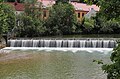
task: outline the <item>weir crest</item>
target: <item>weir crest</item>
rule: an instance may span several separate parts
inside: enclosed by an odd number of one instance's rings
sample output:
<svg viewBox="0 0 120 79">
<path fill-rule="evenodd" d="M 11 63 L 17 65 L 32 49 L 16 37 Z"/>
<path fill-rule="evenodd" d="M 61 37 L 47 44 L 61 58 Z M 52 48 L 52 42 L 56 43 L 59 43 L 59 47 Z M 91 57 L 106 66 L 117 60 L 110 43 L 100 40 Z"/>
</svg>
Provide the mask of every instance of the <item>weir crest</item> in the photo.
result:
<svg viewBox="0 0 120 79">
<path fill-rule="evenodd" d="M 107 40 L 99 39 L 38 39 L 40 40 L 36 39 L 38 40 L 31 39 L 23 40 L 18 39 L 14 40 L 8 40 L 7 46 L 10 47 L 48 47 L 53 48 L 51 47 L 62 48 L 113 48 L 117 46 L 117 44 L 116 40 L 111 40 L 113 39 L 108 40 L 107 38 Z"/>
</svg>

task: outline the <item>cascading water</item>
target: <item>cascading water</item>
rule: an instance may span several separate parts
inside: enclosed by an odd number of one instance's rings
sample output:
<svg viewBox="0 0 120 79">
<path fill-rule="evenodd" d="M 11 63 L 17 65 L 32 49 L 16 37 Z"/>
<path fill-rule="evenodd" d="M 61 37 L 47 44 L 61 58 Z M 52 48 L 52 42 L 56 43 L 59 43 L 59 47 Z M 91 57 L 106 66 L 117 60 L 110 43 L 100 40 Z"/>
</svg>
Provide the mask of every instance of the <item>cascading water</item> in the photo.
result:
<svg viewBox="0 0 120 79">
<path fill-rule="evenodd" d="M 42 78 L 49 79 L 54 79 L 58 78 L 63 79 L 76 79 L 74 78 L 81 79 L 106 79 L 106 75 L 103 75 L 103 74 L 99 67 L 94 64 L 92 62 L 94 59 L 106 61 L 107 63 L 109 62 L 108 58 L 112 52 L 113 48 L 116 47 L 117 44 L 115 39 L 108 39 L 110 40 L 104 39 L 97 39 L 93 38 L 95 39 L 41 39 L 37 40 L 33 39 L 24 39 L 8 40 L 8 47 L 1 49 L 1 52 L 5 52 L 8 54 L 4 54 L 7 56 L 0 57 L 0 61 L 5 62 L 5 65 L 0 65 L 1 66 L 3 70 L 1 70 L 3 73 L 8 72 L 7 76 L 4 74 L 0 73 L 0 76 L 3 78 L 8 78 L 8 77 L 12 79 L 20 77 L 21 78 L 28 78 L 39 79 L 37 78 L 44 79 Z M 34 71 L 38 71 L 35 74 L 34 73 Z M 27 76 L 33 74 L 33 75 L 29 77 Z M 11 63 L 12 61 L 12 65 L 9 64 L 9 62 Z M 63 70 L 61 70 L 61 67 L 63 67 Z M 14 70 L 11 74 L 11 72 L 14 68 Z M 28 71 L 32 72 L 29 74 L 28 72 Z M 22 71 L 23 73 L 22 75 L 21 73 Z M 23 74 L 25 73 L 27 73 L 28 74 Z M 5 60 L 10 60 L 8 61 Z M 3 71 L 6 70 L 5 72 Z M 55 74 L 58 73 L 60 74 Z M 62 77 L 61 75 L 62 73 Z"/>
<path fill-rule="evenodd" d="M 40 39 L 42 40 L 8 40 L 8 47 L 50 47 L 65 48 L 63 47 L 72 48 L 112 48 L 116 47 L 117 44 L 115 40 L 94 40 L 96 39 L 90 40 L 91 39 L 87 40 L 89 39 L 83 40 L 77 40 L 79 39 L 75 40 L 77 39 L 73 40 L 64 40 L 66 39 L 62 40 L 53 39 L 55 40 L 51 39 L 53 40 Z"/>
</svg>

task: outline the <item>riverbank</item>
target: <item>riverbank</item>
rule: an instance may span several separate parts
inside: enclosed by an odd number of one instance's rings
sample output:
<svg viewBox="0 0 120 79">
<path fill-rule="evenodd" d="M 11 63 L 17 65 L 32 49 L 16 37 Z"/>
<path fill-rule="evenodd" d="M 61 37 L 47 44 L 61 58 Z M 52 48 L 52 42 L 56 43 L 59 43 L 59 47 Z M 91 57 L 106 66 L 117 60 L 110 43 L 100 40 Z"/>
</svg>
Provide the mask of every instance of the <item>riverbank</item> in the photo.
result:
<svg viewBox="0 0 120 79">
<path fill-rule="evenodd" d="M 60 39 L 63 38 L 61 39 L 66 38 L 74 38 L 72 39 L 79 38 L 103 38 L 107 39 L 116 38 L 120 38 L 120 34 L 77 34 L 75 35 L 64 35 L 52 36 L 48 36 L 34 37 L 16 37 L 16 39 L 52 39 L 56 38 Z"/>
<path fill-rule="evenodd" d="M 6 43 L 5 39 L 0 36 L 0 49 L 4 48 L 5 46 L 6 48 Z"/>
<path fill-rule="evenodd" d="M 6 48 L 6 45 L 1 43 L 0 44 L 0 49 L 4 48 L 5 46 Z"/>
</svg>

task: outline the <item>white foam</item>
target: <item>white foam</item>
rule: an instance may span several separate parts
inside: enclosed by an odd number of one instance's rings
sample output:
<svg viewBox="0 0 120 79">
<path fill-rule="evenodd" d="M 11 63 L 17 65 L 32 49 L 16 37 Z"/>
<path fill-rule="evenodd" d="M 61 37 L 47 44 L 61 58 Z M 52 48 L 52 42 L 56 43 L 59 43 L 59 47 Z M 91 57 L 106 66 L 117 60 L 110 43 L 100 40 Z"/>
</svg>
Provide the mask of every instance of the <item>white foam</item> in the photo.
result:
<svg viewBox="0 0 120 79">
<path fill-rule="evenodd" d="M 0 49 L 0 53 L 10 53 L 10 50 L 8 50 Z"/>
<path fill-rule="evenodd" d="M 94 52 L 95 51 L 102 52 L 106 54 L 109 52 L 110 52 L 114 49 L 112 48 L 51 48 L 45 47 L 41 48 L 37 47 L 6 47 L 1 50 L 34 50 L 43 51 L 41 50 L 48 51 L 54 51 L 52 50 L 61 51 L 65 51 L 63 52 L 68 51 L 72 51 L 74 53 L 78 51 L 86 51 L 90 53 Z"/>
</svg>

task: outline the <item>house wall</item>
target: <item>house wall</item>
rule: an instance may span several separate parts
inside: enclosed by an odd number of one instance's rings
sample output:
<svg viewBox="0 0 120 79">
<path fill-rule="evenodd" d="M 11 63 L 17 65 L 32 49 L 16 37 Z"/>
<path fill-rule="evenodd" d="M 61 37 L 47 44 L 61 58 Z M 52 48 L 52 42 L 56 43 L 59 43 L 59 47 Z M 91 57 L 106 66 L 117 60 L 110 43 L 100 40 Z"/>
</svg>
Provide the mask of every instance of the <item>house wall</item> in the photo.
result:
<svg viewBox="0 0 120 79">
<path fill-rule="evenodd" d="M 83 21 L 82 20 L 84 16 L 84 15 L 88 13 L 88 11 L 76 10 L 75 12 L 77 16 L 77 20 L 79 21 Z"/>
<path fill-rule="evenodd" d="M 75 10 L 75 12 L 77 16 L 77 19 L 80 23 L 83 19 L 85 14 L 86 15 L 88 12 L 89 14 L 89 11 L 77 10 Z M 40 16 L 40 18 L 45 19 L 47 19 L 49 16 L 49 10 L 45 8 L 42 10 L 42 16 Z M 25 11 L 16 11 L 15 13 L 18 15 L 19 14 L 23 13 Z M 95 15 L 96 10 L 94 13 Z M 37 10 L 39 10 L 38 8 Z M 92 16 L 92 15 L 91 14 L 91 16 Z"/>
<path fill-rule="evenodd" d="M 42 14 L 43 19 L 47 19 L 49 16 L 49 10 L 45 9 L 43 9 L 43 16 Z"/>
<path fill-rule="evenodd" d="M 88 11 L 84 11 L 76 10 L 75 12 L 77 16 L 77 20 L 79 21 L 83 21 L 82 20 L 84 16 L 84 15 L 88 13 Z M 42 14 L 43 19 L 47 19 L 49 16 L 49 10 L 43 10 L 43 16 Z"/>
<path fill-rule="evenodd" d="M 83 20 L 84 14 L 85 16 L 88 12 L 89 11 L 76 10 L 75 11 L 75 12 L 77 16 L 77 20 L 81 22 Z M 49 17 L 49 10 L 45 9 L 42 10 L 42 14 L 41 18 L 46 19 Z M 16 11 L 15 13 L 18 15 L 19 14 L 23 13 L 25 11 Z"/>
<path fill-rule="evenodd" d="M 24 11 L 15 11 L 15 14 L 18 15 L 22 13 L 24 13 Z"/>
</svg>

